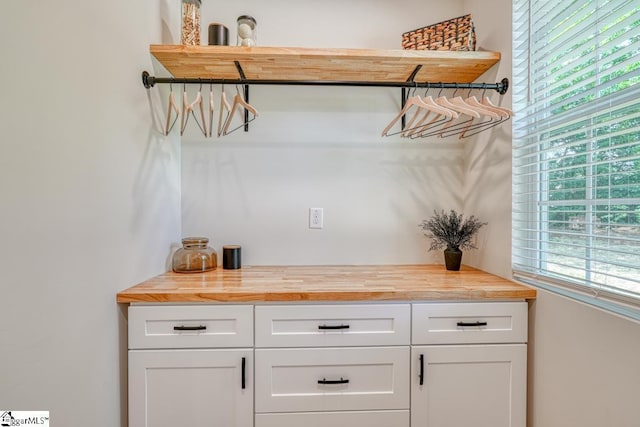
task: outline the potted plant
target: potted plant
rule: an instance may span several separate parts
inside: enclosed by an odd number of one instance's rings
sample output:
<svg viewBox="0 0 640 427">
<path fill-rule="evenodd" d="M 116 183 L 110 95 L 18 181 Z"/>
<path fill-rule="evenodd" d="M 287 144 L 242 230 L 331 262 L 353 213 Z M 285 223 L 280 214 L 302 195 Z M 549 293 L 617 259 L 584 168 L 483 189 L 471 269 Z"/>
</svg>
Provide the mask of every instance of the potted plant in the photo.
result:
<svg viewBox="0 0 640 427">
<path fill-rule="evenodd" d="M 465 219 L 462 214 L 458 214 L 455 210 L 451 210 L 448 214 L 443 211 L 434 211 L 434 215 L 429 219 L 423 221 L 420 225 L 425 232 L 425 236 L 432 239 L 429 250 L 435 250 L 444 248 L 445 263 L 447 270 L 458 271 L 460 268 L 462 256 L 462 249 L 475 249 L 476 247 L 472 240 L 481 227 L 487 224 L 482 222 L 473 215 Z"/>
</svg>

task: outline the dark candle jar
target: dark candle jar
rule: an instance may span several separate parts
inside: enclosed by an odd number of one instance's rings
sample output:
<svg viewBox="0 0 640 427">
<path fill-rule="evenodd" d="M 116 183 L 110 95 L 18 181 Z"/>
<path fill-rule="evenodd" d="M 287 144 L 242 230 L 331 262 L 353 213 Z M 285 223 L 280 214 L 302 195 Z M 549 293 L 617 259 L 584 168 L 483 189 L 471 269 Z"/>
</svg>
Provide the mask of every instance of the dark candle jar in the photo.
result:
<svg viewBox="0 0 640 427">
<path fill-rule="evenodd" d="M 182 239 L 183 247 L 179 249 L 174 253 L 172 261 L 172 267 L 174 272 L 183 273 L 193 273 L 209 271 L 217 268 L 217 254 L 215 250 L 207 246 L 209 239 L 202 237 L 188 237 Z"/>
</svg>

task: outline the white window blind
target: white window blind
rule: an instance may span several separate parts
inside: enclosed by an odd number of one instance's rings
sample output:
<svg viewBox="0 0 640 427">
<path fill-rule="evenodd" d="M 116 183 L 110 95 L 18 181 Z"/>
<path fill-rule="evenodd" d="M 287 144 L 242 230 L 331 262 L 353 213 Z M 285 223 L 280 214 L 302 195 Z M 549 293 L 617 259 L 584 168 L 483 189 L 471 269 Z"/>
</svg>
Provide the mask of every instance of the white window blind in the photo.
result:
<svg viewBox="0 0 640 427">
<path fill-rule="evenodd" d="M 514 93 L 513 216 L 513 267 L 516 277 L 550 290 L 602 307 L 640 321 L 640 1 L 633 0 L 514 0 Z"/>
</svg>

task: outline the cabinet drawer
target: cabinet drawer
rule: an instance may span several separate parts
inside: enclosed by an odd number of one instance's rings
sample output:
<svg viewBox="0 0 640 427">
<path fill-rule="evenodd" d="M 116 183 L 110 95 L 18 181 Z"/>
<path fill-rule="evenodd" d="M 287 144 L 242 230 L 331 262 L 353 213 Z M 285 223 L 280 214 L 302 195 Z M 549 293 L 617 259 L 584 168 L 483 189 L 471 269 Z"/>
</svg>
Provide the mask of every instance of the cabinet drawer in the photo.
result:
<svg viewBox="0 0 640 427">
<path fill-rule="evenodd" d="M 260 414 L 256 414 L 255 427 L 328 427 L 352 427 L 356 426 L 369 427 L 409 427 L 410 419 L 409 410 L 396 410 L 392 411 L 369 411 L 347 412 L 318 412 L 296 413 Z"/>
<path fill-rule="evenodd" d="M 527 302 L 501 302 L 499 303 L 436 303 L 414 304 L 412 312 L 412 344 L 447 344 L 470 343 L 527 343 Z"/>
<path fill-rule="evenodd" d="M 337 348 L 281 349 L 259 349 L 255 351 L 255 402 L 256 412 L 292 412 L 361 410 L 409 409 L 409 347 Z"/>
<path fill-rule="evenodd" d="M 228 305 L 224 306 L 129 306 L 129 349 L 188 348 L 237 347 L 253 347 L 253 306 L 237 306 Z"/>
<path fill-rule="evenodd" d="M 256 306 L 256 347 L 324 347 L 378 345 L 410 345 L 410 304 L 369 304 L 367 305 L 336 305 Z"/>
</svg>

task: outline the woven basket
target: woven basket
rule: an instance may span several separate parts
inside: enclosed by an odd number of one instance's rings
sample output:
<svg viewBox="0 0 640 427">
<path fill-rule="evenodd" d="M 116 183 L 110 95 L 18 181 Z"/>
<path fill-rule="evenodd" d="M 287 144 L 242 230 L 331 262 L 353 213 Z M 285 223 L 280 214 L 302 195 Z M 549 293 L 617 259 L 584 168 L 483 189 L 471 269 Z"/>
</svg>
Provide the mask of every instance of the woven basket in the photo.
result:
<svg viewBox="0 0 640 427">
<path fill-rule="evenodd" d="M 425 50 L 476 51 L 476 39 L 475 30 L 472 18 L 470 14 L 445 21 L 407 32 L 402 35 L 402 49 Z"/>
</svg>

